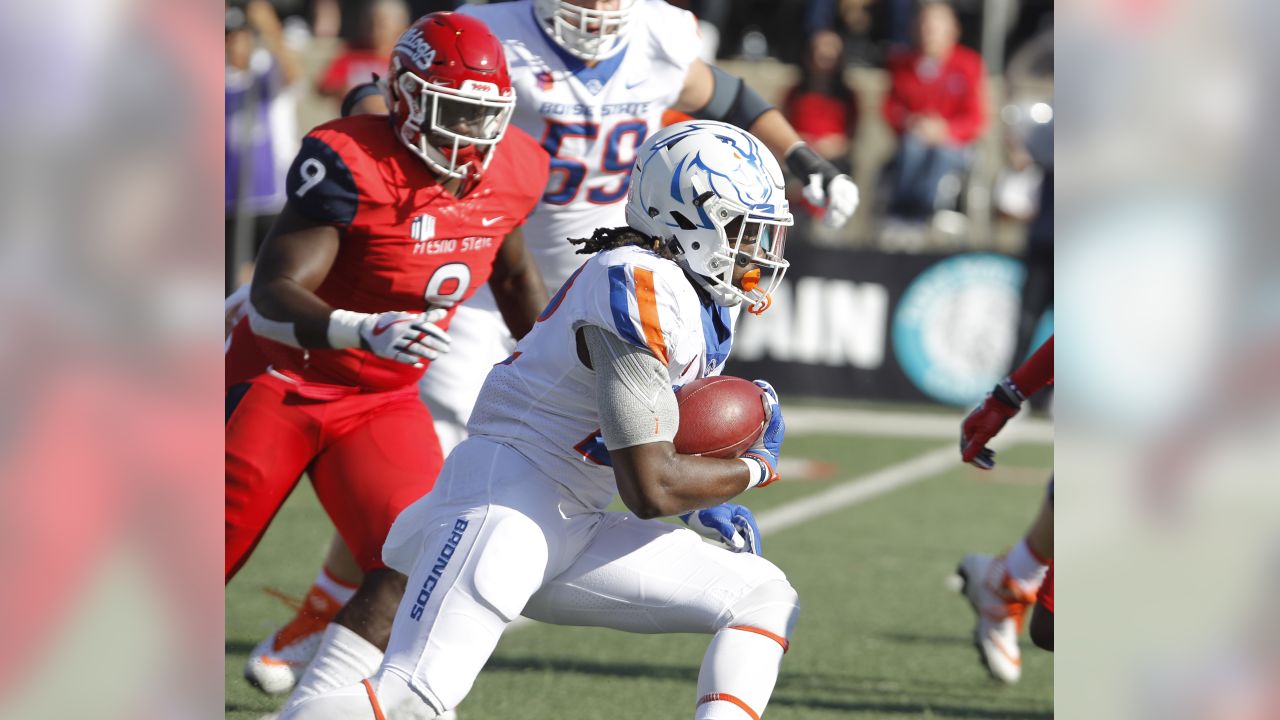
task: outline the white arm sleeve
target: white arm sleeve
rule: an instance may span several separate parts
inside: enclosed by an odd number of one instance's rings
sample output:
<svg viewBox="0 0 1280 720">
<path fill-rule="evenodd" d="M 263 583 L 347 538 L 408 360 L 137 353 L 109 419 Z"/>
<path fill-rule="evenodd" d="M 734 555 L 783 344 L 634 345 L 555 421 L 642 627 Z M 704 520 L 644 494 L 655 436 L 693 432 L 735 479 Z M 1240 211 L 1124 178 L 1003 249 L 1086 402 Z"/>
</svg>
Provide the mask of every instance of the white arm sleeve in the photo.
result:
<svg viewBox="0 0 1280 720">
<path fill-rule="evenodd" d="M 667 369 L 655 356 L 596 326 L 588 325 L 581 329 L 596 376 L 597 399 L 602 433 L 606 447 L 610 450 L 653 442 L 672 441 L 678 428 L 679 416 L 675 395 L 671 387 Z"/>
</svg>

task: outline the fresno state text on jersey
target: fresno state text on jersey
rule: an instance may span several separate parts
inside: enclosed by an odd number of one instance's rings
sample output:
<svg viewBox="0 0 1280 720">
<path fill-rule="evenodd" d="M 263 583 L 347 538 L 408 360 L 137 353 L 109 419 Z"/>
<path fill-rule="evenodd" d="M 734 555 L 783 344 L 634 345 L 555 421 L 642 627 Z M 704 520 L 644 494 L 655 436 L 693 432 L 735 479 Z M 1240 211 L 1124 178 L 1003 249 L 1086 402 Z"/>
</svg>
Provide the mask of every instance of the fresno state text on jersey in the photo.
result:
<svg viewBox="0 0 1280 720">
<path fill-rule="evenodd" d="M 370 313 L 425 310 L 429 307 L 456 307 L 489 278 L 498 247 L 505 236 L 523 221 L 541 196 L 548 176 L 548 157 L 527 134 L 511 127 L 498 145 L 490 165 L 470 191 L 460 198 L 445 189 L 425 163 L 401 145 L 384 115 L 361 115 L 331 121 L 308 133 L 286 179 L 290 208 L 316 222 L 335 226 L 341 234 L 338 256 L 316 295 L 335 308 Z M 258 337 L 274 369 L 304 381 L 382 389 L 400 387 L 417 381 L 424 370 L 378 357 L 364 350 L 301 350 Z M 439 323 L 446 329 L 454 312 Z"/>
</svg>

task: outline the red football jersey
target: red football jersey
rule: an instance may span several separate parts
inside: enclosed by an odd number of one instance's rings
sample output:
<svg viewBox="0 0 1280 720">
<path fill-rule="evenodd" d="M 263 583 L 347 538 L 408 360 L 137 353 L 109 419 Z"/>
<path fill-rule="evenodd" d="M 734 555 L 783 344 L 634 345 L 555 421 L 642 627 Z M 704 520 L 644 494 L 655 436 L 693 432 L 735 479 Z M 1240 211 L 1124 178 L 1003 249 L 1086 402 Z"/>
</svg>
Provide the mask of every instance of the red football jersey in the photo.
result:
<svg viewBox="0 0 1280 720">
<path fill-rule="evenodd" d="M 459 199 L 444 189 L 425 163 L 400 143 L 385 115 L 359 115 L 332 121 L 314 129 L 305 138 L 287 177 L 288 202 L 294 209 L 313 220 L 337 226 L 342 234 L 339 252 L 317 295 L 335 308 L 369 313 L 424 310 L 430 307 L 456 307 L 489 279 L 501 240 L 524 220 L 541 198 L 549 174 L 549 158 L 534 140 L 515 127 L 509 127 L 475 188 Z M 364 350 L 300 350 L 259 337 L 258 341 L 275 370 L 307 382 L 345 385 L 377 390 L 399 387 L 418 381 L 424 370 L 378 357 Z M 440 325 L 447 327 L 453 312 Z"/>
</svg>

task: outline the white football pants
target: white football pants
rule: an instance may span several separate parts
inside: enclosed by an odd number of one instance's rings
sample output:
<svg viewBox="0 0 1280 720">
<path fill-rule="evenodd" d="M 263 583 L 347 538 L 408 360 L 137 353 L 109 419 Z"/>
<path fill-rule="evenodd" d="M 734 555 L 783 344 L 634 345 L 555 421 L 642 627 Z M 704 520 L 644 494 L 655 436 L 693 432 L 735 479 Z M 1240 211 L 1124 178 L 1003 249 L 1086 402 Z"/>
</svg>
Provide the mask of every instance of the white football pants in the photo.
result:
<svg viewBox="0 0 1280 720">
<path fill-rule="evenodd" d="M 716 635 L 703 662 L 696 702 L 691 698 L 690 713 L 698 718 L 757 719 L 768 700 L 798 609 L 795 593 L 780 570 L 759 556 L 733 553 L 707 543 L 691 530 L 654 520 L 586 508 L 514 450 L 484 438 L 471 438 L 455 448 L 431 493 L 404 511 L 394 524 L 384 548 L 384 561 L 409 577 L 382 666 L 366 687 L 349 687 L 313 698 L 296 709 L 289 720 L 374 717 L 370 703 L 375 695 L 386 718 L 430 718 L 461 703 L 509 623 L 522 614 L 548 623 L 606 627 L 638 633 L 696 632 Z"/>
</svg>

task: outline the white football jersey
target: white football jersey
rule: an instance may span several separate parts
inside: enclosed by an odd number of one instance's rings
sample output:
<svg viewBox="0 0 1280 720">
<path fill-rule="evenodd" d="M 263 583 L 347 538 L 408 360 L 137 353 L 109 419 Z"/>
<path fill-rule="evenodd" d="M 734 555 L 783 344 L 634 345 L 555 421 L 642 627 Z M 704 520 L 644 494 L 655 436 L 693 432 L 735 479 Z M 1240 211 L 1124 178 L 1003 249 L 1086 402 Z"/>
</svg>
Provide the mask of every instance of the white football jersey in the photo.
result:
<svg viewBox="0 0 1280 720">
<path fill-rule="evenodd" d="M 601 433 L 594 372 L 583 366 L 577 354 L 576 330 L 585 325 L 595 325 L 638 347 L 648 350 L 667 366 L 672 387 L 721 372 L 731 346 L 735 312 L 702 299 L 678 264 L 638 247 L 624 247 L 597 254 L 587 259 L 552 299 L 529 334 L 519 341 L 512 356 L 490 370 L 467 425 L 470 435 L 487 437 L 514 448 L 552 479 L 568 488 L 585 506 L 604 510 L 618 491 Z"/>
<path fill-rule="evenodd" d="M 523 227 L 526 242 L 549 288 L 557 289 L 584 260 L 568 242 L 568 238 L 589 238 L 596 228 L 625 226 L 624 206 L 638 146 L 661 127 L 662 112 L 676 103 L 688 71 L 702 45 L 694 15 L 660 0 L 640 0 L 633 11 L 629 43 L 623 51 L 591 68 L 562 49 L 537 23 L 531 0 L 515 2 L 465 6 L 459 10 L 481 19 L 503 43 L 517 100 L 512 123 L 539 141 L 552 157 L 550 178 L 541 202 Z"/>
</svg>

